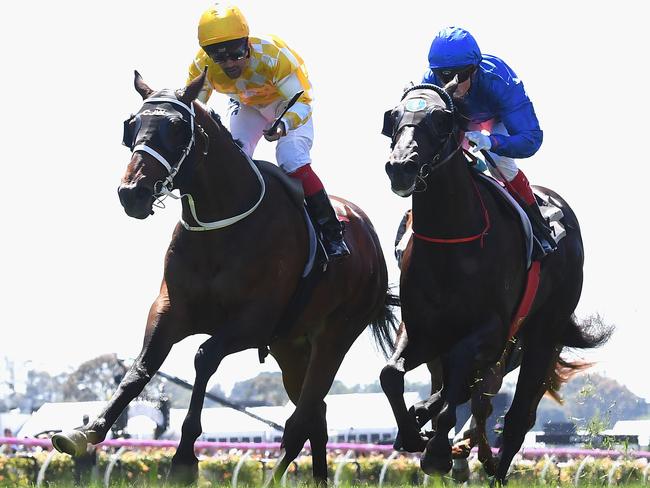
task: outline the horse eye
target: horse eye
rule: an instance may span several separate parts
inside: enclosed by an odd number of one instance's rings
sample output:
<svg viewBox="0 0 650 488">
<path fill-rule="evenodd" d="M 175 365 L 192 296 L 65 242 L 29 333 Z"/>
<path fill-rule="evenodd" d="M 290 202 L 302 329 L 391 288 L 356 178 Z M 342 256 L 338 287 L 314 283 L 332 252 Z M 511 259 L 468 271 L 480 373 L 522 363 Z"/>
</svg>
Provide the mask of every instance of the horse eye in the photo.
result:
<svg viewBox="0 0 650 488">
<path fill-rule="evenodd" d="M 140 129 L 141 125 L 141 119 L 139 114 L 133 115 L 128 119 L 125 120 L 123 126 L 123 137 L 122 144 L 132 149 L 135 143 L 135 139 Z"/>
<path fill-rule="evenodd" d="M 181 117 L 170 117 L 165 119 L 161 123 L 160 131 L 163 145 L 169 150 L 176 151 L 181 150 L 187 146 L 191 135 L 189 126 Z"/>
</svg>

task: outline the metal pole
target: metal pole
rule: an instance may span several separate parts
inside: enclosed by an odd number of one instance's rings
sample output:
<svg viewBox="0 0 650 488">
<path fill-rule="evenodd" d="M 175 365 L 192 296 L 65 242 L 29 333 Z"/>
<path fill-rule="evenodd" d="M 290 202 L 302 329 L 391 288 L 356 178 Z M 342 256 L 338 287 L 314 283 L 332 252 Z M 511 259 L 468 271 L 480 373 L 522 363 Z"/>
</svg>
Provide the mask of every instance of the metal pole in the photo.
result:
<svg viewBox="0 0 650 488">
<path fill-rule="evenodd" d="M 110 483 L 110 477 L 113 469 L 115 465 L 119 460 L 122 454 L 127 450 L 127 446 L 122 446 L 112 455 L 106 469 L 104 476 L 104 487 L 108 488 Z"/>
</svg>

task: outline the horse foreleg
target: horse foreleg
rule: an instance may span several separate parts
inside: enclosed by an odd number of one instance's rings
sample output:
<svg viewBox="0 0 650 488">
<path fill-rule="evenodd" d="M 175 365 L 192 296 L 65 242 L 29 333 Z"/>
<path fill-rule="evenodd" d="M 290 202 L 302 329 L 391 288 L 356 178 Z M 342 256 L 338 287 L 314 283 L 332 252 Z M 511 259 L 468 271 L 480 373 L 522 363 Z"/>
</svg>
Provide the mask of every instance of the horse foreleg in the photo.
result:
<svg viewBox="0 0 650 488">
<path fill-rule="evenodd" d="M 423 363 L 425 359 L 421 359 L 421 350 L 409 342 L 405 326 L 401 324 L 397 340 L 395 352 L 381 372 L 380 377 L 380 384 L 389 402 L 398 426 L 398 437 L 395 448 L 400 448 L 410 452 L 421 452 L 426 445 L 427 440 L 421 434 L 414 415 L 408 412 L 404 399 L 404 377 L 405 373 Z"/>
<path fill-rule="evenodd" d="M 177 483 L 192 483 L 198 478 L 198 459 L 194 452 L 194 444 L 196 440 L 202 433 L 201 416 L 208 381 L 216 371 L 222 359 L 226 356 L 221 338 L 212 336 L 199 347 L 195 356 L 194 363 L 196 375 L 192 391 L 189 408 L 182 426 L 181 438 L 177 449 L 172 459 L 170 478 Z"/>
<path fill-rule="evenodd" d="M 470 344 L 460 343 L 456 345 L 448 355 L 449 363 L 449 378 L 445 385 L 446 395 L 446 401 L 437 419 L 437 429 L 434 435 L 428 442 L 421 458 L 421 467 L 426 474 L 445 473 L 452 469 L 452 455 L 451 446 L 448 439 L 448 433 L 456 423 L 456 407 L 469 396 L 468 383 L 472 370 L 474 356 L 471 341 Z"/>
<path fill-rule="evenodd" d="M 422 428 L 428 421 L 436 419 L 444 403 L 444 379 L 443 381 L 444 369 L 443 362 L 440 358 L 427 363 L 427 368 L 429 369 L 431 377 L 431 395 L 427 399 L 417 403 L 412 406 L 409 411 L 415 418 L 419 428 Z M 435 425 L 432 424 L 432 429 L 435 430 Z"/>
<path fill-rule="evenodd" d="M 160 303 L 167 303 L 160 297 L 151 307 L 142 349 L 130 368 L 120 382 L 116 391 L 101 414 L 85 428 L 56 434 L 52 438 L 53 447 L 61 452 L 76 456 L 84 454 L 88 443 L 95 444 L 102 442 L 113 424 L 131 401 L 139 394 L 161 366 L 176 341 L 176 337 L 169 332 L 175 329 L 170 323 L 172 320 L 166 309 Z"/>
</svg>

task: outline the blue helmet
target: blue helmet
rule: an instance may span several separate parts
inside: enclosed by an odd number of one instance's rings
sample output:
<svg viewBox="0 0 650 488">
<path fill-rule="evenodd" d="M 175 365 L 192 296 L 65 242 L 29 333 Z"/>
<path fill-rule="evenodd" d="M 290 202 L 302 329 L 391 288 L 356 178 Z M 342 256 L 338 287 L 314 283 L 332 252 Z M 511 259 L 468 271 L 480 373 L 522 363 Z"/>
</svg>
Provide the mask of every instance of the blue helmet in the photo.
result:
<svg viewBox="0 0 650 488">
<path fill-rule="evenodd" d="M 470 66 L 476 66 L 482 61 L 482 55 L 479 47 L 473 36 L 463 28 L 451 26 L 439 31 L 433 40 L 428 54 L 429 65 L 432 70 L 447 68 L 452 68 Z"/>
</svg>

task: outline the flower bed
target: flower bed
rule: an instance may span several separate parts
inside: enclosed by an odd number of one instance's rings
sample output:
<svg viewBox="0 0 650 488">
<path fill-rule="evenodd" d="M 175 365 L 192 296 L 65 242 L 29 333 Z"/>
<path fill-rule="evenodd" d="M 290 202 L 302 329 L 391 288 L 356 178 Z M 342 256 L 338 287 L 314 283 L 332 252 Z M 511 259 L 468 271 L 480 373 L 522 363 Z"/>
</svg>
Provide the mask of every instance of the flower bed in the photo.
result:
<svg viewBox="0 0 650 488">
<path fill-rule="evenodd" d="M 583 458 L 566 459 L 559 462 L 546 457 L 535 460 L 516 459 L 512 468 L 510 478 L 513 482 L 529 485 L 538 484 L 570 486 L 574 484 L 577 474 L 580 486 L 607 485 L 611 480 L 613 484 L 644 484 L 644 475 L 650 472 L 647 459 L 619 458 L 589 459 L 583 464 Z M 155 484 L 164 479 L 171 464 L 174 449 L 152 449 L 125 451 L 120 457 L 111 474 L 111 481 L 133 485 Z M 34 484 L 39 470 L 48 456 L 48 451 L 26 452 L 10 457 L 0 456 L 0 486 L 28 487 Z M 218 451 L 199 454 L 199 487 L 206 488 L 210 486 L 231 484 L 234 470 L 244 454 L 240 451 Z M 351 459 L 342 466 L 339 473 L 339 480 L 344 483 L 378 484 L 386 458 L 379 454 L 369 454 Z M 400 455 L 393 459 L 386 470 L 384 484 L 391 486 L 417 485 L 422 483 L 424 476 L 419 467 L 418 457 Z M 258 452 L 246 457 L 238 473 L 238 486 L 259 486 L 277 460 Z M 56 453 L 51 460 L 45 474 L 45 480 L 50 483 L 73 483 L 74 461 L 70 456 Z M 311 477 L 311 456 L 304 455 L 299 457 L 290 467 L 287 475 L 291 481 L 308 481 Z M 470 462 L 471 483 L 483 484 L 486 480 L 486 476 L 479 462 L 473 458 Z M 98 450 L 96 463 L 97 471 L 102 477 L 110 461 L 114 451 Z M 329 475 L 333 480 L 343 453 L 330 453 L 328 457 Z"/>
</svg>

